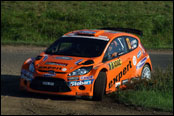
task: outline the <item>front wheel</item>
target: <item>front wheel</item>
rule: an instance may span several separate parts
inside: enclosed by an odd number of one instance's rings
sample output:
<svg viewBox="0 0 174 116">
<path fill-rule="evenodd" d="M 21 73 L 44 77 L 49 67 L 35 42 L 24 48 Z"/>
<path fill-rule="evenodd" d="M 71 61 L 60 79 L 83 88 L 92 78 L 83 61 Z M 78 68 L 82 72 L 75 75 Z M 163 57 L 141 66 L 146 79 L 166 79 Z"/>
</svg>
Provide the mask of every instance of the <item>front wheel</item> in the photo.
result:
<svg viewBox="0 0 174 116">
<path fill-rule="evenodd" d="M 146 64 L 145 64 L 142 70 L 141 79 L 151 79 L 151 72 L 150 67 Z"/>
<path fill-rule="evenodd" d="M 94 87 L 93 96 L 93 100 L 97 101 L 101 101 L 104 95 L 106 84 L 106 73 L 104 72 L 100 72 L 95 82 Z"/>
</svg>

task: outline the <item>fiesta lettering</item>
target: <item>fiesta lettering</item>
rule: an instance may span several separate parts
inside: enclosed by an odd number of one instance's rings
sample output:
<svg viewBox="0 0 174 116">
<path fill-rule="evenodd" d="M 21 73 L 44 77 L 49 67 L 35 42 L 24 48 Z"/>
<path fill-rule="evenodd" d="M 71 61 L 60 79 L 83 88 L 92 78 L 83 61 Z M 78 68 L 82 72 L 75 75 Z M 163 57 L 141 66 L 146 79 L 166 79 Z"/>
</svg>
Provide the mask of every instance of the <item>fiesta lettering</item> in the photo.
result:
<svg viewBox="0 0 174 116">
<path fill-rule="evenodd" d="M 57 69 L 61 70 L 63 68 L 59 67 L 52 67 L 42 66 L 44 67 L 40 66 L 39 69 Z"/>
</svg>

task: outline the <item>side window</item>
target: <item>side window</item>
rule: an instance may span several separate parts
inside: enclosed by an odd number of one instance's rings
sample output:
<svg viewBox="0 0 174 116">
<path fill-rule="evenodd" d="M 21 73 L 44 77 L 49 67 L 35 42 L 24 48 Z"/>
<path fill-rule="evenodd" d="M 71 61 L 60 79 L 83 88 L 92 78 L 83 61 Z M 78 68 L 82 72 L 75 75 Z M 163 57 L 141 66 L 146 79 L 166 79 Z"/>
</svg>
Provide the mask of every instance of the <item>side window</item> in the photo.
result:
<svg viewBox="0 0 174 116">
<path fill-rule="evenodd" d="M 107 50 L 104 57 L 103 61 L 107 61 L 117 57 L 119 55 L 127 53 L 128 49 L 127 51 L 127 46 L 125 42 L 124 37 L 119 37 L 117 38 L 112 41 L 107 49 Z"/>
<path fill-rule="evenodd" d="M 132 37 L 126 37 L 126 41 L 128 45 L 129 50 L 133 50 L 137 48 L 138 46 L 138 40 Z"/>
</svg>

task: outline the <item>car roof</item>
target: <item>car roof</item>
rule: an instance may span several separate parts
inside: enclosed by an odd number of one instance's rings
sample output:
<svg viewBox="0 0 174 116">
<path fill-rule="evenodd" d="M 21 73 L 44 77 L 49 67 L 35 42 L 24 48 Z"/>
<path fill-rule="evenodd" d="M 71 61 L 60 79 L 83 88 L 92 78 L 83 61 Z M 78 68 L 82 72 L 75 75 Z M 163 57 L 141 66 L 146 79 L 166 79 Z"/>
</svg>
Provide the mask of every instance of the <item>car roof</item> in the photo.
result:
<svg viewBox="0 0 174 116">
<path fill-rule="evenodd" d="M 107 30 L 97 29 L 84 29 L 82 30 L 77 30 L 64 34 L 63 37 L 77 37 L 90 38 L 99 39 L 108 41 L 114 39 L 115 37 L 124 36 L 129 36 L 134 37 L 138 39 L 139 39 L 137 36 L 130 33 L 128 33 L 120 31 Z"/>
</svg>

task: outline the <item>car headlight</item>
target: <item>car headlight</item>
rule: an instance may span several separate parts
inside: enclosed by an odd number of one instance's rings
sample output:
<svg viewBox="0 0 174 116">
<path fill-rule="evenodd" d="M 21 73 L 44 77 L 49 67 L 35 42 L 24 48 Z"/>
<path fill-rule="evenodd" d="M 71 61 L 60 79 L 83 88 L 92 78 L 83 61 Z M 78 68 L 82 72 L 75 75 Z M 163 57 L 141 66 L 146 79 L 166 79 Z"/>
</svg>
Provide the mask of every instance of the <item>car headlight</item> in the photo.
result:
<svg viewBox="0 0 174 116">
<path fill-rule="evenodd" d="M 34 72 L 35 71 L 34 64 L 32 62 L 29 66 L 29 70 L 30 72 Z"/>
<path fill-rule="evenodd" d="M 88 67 L 82 67 L 74 71 L 67 75 L 70 76 L 75 76 L 87 74 L 92 68 L 92 66 Z"/>
</svg>

